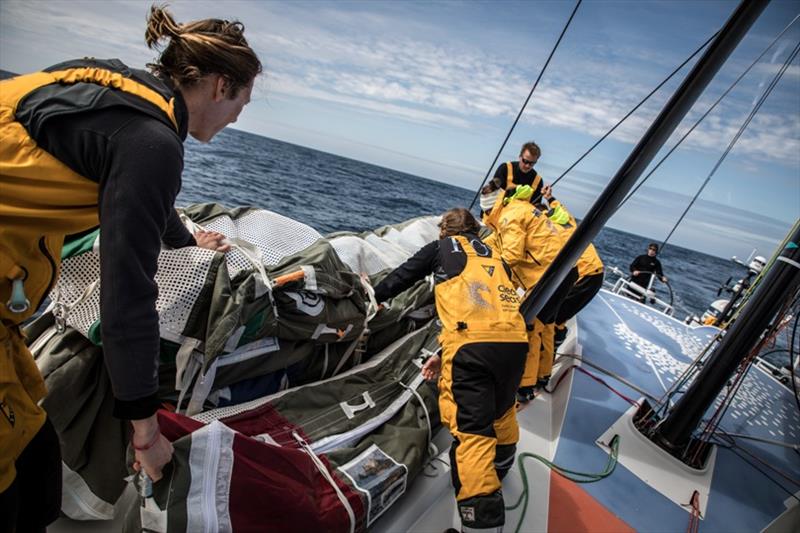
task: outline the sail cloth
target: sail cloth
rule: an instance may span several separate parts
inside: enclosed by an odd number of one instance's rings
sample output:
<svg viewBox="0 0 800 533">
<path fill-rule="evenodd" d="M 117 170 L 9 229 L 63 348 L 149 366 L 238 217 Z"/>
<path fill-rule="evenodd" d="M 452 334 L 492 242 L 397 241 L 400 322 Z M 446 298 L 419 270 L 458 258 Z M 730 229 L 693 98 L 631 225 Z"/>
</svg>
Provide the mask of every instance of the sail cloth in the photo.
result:
<svg viewBox="0 0 800 533">
<path fill-rule="evenodd" d="M 132 502 L 129 514 L 131 531 L 147 527 L 156 531 L 363 531 L 402 495 L 430 457 L 428 445 L 438 426 L 435 386 L 422 380 L 418 355 L 437 349 L 438 328 L 432 321 L 428 326 L 407 335 L 364 364 L 344 374 L 243 405 L 203 413 L 190 418 L 173 413 L 159 412 L 162 431 L 174 443 L 175 451 L 171 472 L 152 487 L 156 505 Z"/>
<path fill-rule="evenodd" d="M 104 364 L 102 350 L 77 331 L 71 328 L 59 333 L 54 325 L 52 315 L 44 315 L 28 326 L 26 333 L 33 341 L 30 347 L 49 391 L 42 404 L 59 437 L 61 448 L 63 483 L 62 510 L 70 518 L 86 520 L 112 519 L 115 503 L 125 488 L 124 478 L 128 475 L 124 452 L 130 439 L 130 423 L 112 416 L 114 400 L 108 375 Z"/>
<path fill-rule="evenodd" d="M 160 293 L 156 304 L 162 341 L 162 359 L 174 360 L 176 389 L 188 397 L 190 412 L 198 412 L 213 390 L 285 368 L 321 350 L 297 344 L 311 343 L 318 346 L 334 343 L 348 346 L 339 350 L 351 364 L 357 362 L 356 349 L 376 351 L 414 327 L 414 312 L 427 307 L 416 319 L 432 317 L 432 294 L 430 286 L 422 283 L 375 317 L 376 302 L 370 300 L 371 285 L 437 235 L 437 217 L 424 217 L 362 234 L 338 234 L 328 240 L 306 225 L 273 212 L 252 208 L 227 209 L 215 204 L 201 204 L 185 208 L 181 213 L 188 227 L 200 227 L 225 234 L 234 246 L 226 255 L 195 247 L 161 251 L 156 279 Z M 100 264 L 97 240 L 83 237 L 82 246 L 66 246 L 70 255 L 63 259 L 61 275 L 51 294 L 53 313 L 62 324 L 74 328 L 96 344 L 101 344 L 99 293 Z"/>
<path fill-rule="evenodd" d="M 433 317 L 431 284 L 423 281 L 375 315 L 370 287 L 438 234 L 437 217 L 425 217 L 363 233 L 340 233 L 324 238 L 312 228 L 275 213 L 251 208 L 226 209 L 212 203 L 183 209 L 187 224 L 225 233 L 236 246 L 225 255 L 193 247 L 160 252 L 157 280 L 161 343 L 159 396 L 193 415 L 217 405 L 231 405 L 334 376 L 364 361 Z M 64 448 L 65 500 L 73 503 L 64 510 L 74 519 L 108 518 L 122 490 L 128 427 L 111 417 L 112 394 L 102 361 L 99 304 L 99 255 L 97 233 L 66 244 L 61 274 L 50 296 L 53 302 L 47 312 L 27 327 L 33 353 L 51 391 L 44 404 L 53 418 Z M 274 279 L 301 271 L 303 276 L 278 285 Z"/>
</svg>

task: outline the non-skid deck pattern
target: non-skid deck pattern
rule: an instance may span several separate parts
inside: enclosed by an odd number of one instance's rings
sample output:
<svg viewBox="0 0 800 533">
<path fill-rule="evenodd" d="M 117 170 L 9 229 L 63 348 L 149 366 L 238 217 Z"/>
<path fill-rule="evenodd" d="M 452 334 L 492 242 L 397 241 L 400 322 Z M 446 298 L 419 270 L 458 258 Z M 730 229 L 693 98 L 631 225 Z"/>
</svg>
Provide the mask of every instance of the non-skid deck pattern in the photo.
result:
<svg viewBox="0 0 800 533">
<path fill-rule="evenodd" d="M 627 397 L 638 401 L 642 394 L 591 365 L 610 372 L 659 399 L 719 332 L 711 327 L 691 327 L 638 303 L 603 291 L 578 315 L 561 350 L 565 354 L 557 362 L 551 386 L 558 384 L 554 392 L 543 394 L 517 412 L 521 431 L 517 454 L 534 453 L 571 470 L 596 473 L 602 471 L 608 460 L 607 452 L 596 441 L 631 408 L 630 403 L 582 372 L 569 370 L 576 363 Z M 539 461 L 525 459 L 529 499 L 520 531 L 560 533 L 626 531 L 631 529 L 644 532 L 686 531 L 692 519 L 689 505 L 692 489 L 675 502 L 619 462 L 611 475 L 597 482 L 580 485 L 559 476 Z M 800 455 L 793 449 L 736 437 L 735 448 L 718 447 L 710 476 L 705 478 L 707 501 L 700 503 L 705 512 L 699 523 L 700 532 L 760 532 L 780 517 L 781 526 L 767 531 L 800 531 L 795 505 L 800 489 L 774 470 L 795 478 L 800 477 Z M 721 425 L 726 432 L 797 443 L 800 417 L 790 391 L 760 369 L 753 366 Z M 450 484 L 447 451 L 443 451 L 429 469 L 376 525 L 374 531 L 439 531 L 460 525 Z M 507 506 L 517 501 L 524 489 L 517 462 L 502 484 Z M 523 510 L 521 506 L 506 512 L 505 531 L 516 531 Z M 650 472 L 648 481 L 663 488 L 670 476 L 663 470 Z M 672 459 L 671 471 L 688 472 L 688 487 L 694 480 L 690 469 Z M 639 446 L 650 446 L 643 438 L 627 436 Z M 758 460 L 769 463 L 775 470 L 766 469 Z M 621 450 L 632 443 L 620 443 Z"/>
<path fill-rule="evenodd" d="M 691 327 L 631 300 L 602 291 L 578 317 L 578 340 L 585 360 L 616 374 L 656 397 L 662 396 L 718 331 L 713 327 Z M 797 480 L 800 475 L 800 454 L 790 448 L 739 437 L 719 447 L 712 474 L 711 490 L 700 529 L 707 531 L 760 531 L 791 506 L 800 488 L 779 472 Z M 601 384 L 581 373 L 574 373 L 564 422 L 554 459 L 556 463 L 574 470 L 598 472 L 604 466 L 607 455 L 595 442 L 631 405 Z M 797 444 L 800 440 L 800 414 L 789 390 L 759 368 L 752 367 L 720 426 L 727 432 Z M 619 518 L 638 531 L 674 531 L 686 529 L 690 521 L 689 504 L 692 494 L 685 494 L 685 508 L 675 504 L 635 475 L 620 463 L 613 474 L 600 482 L 582 485 L 586 491 Z M 584 365 L 586 369 L 599 375 L 628 397 L 639 398 L 637 391 Z"/>
</svg>

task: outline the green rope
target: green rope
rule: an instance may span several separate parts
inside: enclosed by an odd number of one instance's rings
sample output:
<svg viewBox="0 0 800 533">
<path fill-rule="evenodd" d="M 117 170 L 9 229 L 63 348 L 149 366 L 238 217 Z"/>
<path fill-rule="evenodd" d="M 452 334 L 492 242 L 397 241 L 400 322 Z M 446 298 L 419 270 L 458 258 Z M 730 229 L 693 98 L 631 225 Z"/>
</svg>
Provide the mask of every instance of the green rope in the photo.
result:
<svg viewBox="0 0 800 533">
<path fill-rule="evenodd" d="M 529 489 L 527 475 L 523 462 L 527 458 L 533 458 L 543 463 L 557 473 L 562 476 L 576 483 L 589 483 L 598 481 L 607 477 L 614 471 L 617 463 L 619 444 L 619 435 L 614 435 L 609 445 L 610 451 L 606 465 L 603 471 L 599 473 L 588 473 L 571 470 L 562 467 L 537 454 L 531 453 L 523 453 L 519 455 L 517 461 L 520 471 L 523 486 L 523 490 L 518 499 L 513 505 L 505 508 L 508 511 L 514 510 L 524 503 L 519 521 L 515 529 L 515 533 L 519 532 L 525 517 L 529 499 Z"/>
</svg>

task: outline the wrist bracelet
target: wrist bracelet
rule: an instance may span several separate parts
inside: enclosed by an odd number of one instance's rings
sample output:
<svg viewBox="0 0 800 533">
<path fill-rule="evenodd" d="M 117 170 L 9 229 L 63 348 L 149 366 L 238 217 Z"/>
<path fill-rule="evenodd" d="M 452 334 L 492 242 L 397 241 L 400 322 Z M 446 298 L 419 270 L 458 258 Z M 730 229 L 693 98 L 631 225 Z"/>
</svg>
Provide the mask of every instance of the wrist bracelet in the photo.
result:
<svg viewBox="0 0 800 533">
<path fill-rule="evenodd" d="M 155 435 L 150 442 L 143 446 L 137 446 L 133 441 L 133 436 L 131 439 L 131 444 L 135 451 L 144 451 L 148 450 L 154 446 L 158 441 L 161 435 L 160 431 L 156 431 Z"/>
</svg>

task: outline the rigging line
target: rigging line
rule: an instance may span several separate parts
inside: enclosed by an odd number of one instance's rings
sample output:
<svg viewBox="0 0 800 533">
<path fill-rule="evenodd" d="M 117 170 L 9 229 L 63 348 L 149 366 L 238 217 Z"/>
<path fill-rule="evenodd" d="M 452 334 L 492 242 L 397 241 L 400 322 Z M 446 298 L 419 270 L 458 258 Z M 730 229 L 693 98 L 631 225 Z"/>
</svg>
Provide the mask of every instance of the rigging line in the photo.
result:
<svg viewBox="0 0 800 533">
<path fill-rule="evenodd" d="M 738 131 L 705 180 L 668 235 L 662 243 L 660 249 L 662 253 L 665 246 L 673 234 L 706 186 L 726 158 L 770 94 L 797 55 L 800 50 L 800 42 L 798 42 L 793 51 L 779 71 L 773 79 Z"/>
<path fill-rule="evenodd" d="M 758 345 L 744 358 L 737 371 L 737 374 L 719 406 L 708 421 L 698 438 L 702 443 L 695 451 L 695 459 L 698 457 L 701 451 L 716 431 L 743 384 L 746 376 L 752 367 L 753 362 L 758 353 L 779 334 L 781 326 L 782 318 L 791 308 L 791 303 L 787 302 L 781 310 L 777 313 L 772 325 L 767 330 L 764 336 Z"/>
<path fill-rule="evenodd" d="M 717 35 L 719 30 L 710 37 L 664 79 L 634 107 L 625 115 L 610 129 L 588 149 L 557 178 L 553 182 L 550 186 L 554 186 L 572 170 L 603 141 L 634 113 L 661 88 L 711 42 Z"/>
<path fill-rule="evenodd" d="M 578 0 L 556 43 L 550 53 L 543 67 L 533 85 L 525 101 L 519 111 L 492 163 L 477 190 L 474 197 L 469 206 L 470 211 L 472 209 L 480 194 L 481 190 L 488 179 L 496 164 L 506 144 L 518 122 L 549 64 L 577 11 L 583 0 Z"/>
<path fill-rule="evenodd" d="M 793 395 L 798 407 L 798 411 L 800 412 L 800 393 L 796 382 L 794 354 L 795 338 L 798 327 L 798 322 L 800 319 L 800 313 L 796 311 L 796 313 L 790 341 L 789 352 L 789 370 L 790 374 L 789 378 L 791 382 Z"/>
<path fill-rule="evenodd" d="M 745 434 L 728 432 L 721 428 L 717 428 L 715 435 L 719 433 L 732 439 L 737 438 L 745 439 L 780 447 L 792 449 L 796 449 L 800 448 L 800 444 L 796 444 L 772 439 L 767 439 Z M 797 483 L 799 487 L 800 483 Z"/>
<path fill-rule="evenodd" d="M 738 443 L 735 438 L 728 433 L 714 433 L 714 444 L 736 453 L 736 450 L 740 450 L 748 456 L 751 457 L 768 469 L 774 472 L 794 485 L 800 487 L 800 480 L 792 477 L 785 473 L 781 470 L 746 447 Z M 800 501 L 800 496 L 784 488 L 790 494 Z M 759 469 L 762 474 L 766 475 L 764 471 Z M 755 466 L 754 464 L 747 461 L 750 465 Z M 745 457 L 738 455 L 743 459 Z"/>
<path fill-rule="evenodd" d="M 625 204 L 663 163 L 691 133 L 741 80 L 766 54 L 800 17 L 798 14 L 773 40 L 762 52 L 742 73 L 733 83 L 712 105 L 662 158 L 631 191 L 619 205 L 619 207 Z"/>
<path fill-rule="evenodd" d="M 782 483 L 771 476 L 766 470 L 755 463 L 738 450 L 745 451 L 747 449 L 735 444 L 732 445 L 718 441 L 714 443 L 723 447 L 724 447 L 734 454 L 761 474 L 765 478 L 774 484 L 780 489 L 796 500 L 800 501 L 800 497 L 798 497 L 797 493 L 785 487 Z M 759 461 L 774 472 L 783 475 L 781 472 L 767 463 Z M 752 456 L 748 451 L 747 453 Z"/>
<path fill-rule="evenodd" d="M 582 355 L 570 353 L 557 353 L 558 357 L 568 357 L 579 361 L 599 371 L 612 378 L 654 402 L 659 402 L 659 398 L 647 392 L 647 391 L 614 372 L 607 369 L 583 357 Z M 556 387 L 559 385 L 556 382 Z M 555 387 L 553 389 L 554 392 Z"/>
</svg>

